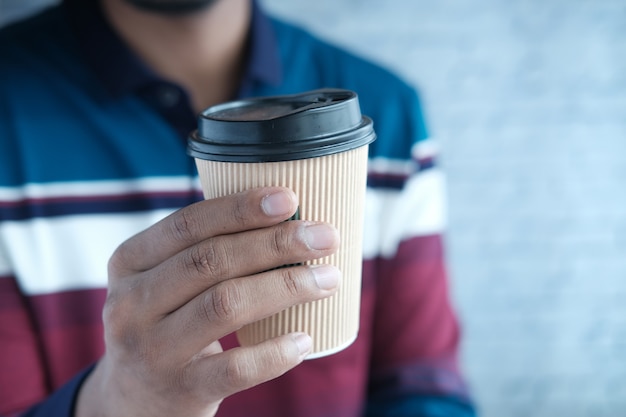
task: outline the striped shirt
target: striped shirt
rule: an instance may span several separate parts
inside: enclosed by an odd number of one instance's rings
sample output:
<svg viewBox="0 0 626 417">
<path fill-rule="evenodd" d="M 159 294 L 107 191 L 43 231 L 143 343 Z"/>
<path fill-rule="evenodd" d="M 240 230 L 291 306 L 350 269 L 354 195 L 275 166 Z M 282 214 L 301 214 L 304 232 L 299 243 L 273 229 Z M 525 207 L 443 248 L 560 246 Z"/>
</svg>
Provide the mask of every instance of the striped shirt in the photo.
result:
<svg viewBox="0 0 626 417">
<path fill-rule="evenodd" d="M 108 259 L 118 244 L 178 209 L 202 198 L 193 160 L 185 154 L 185 135 L 194 128 L 195 118 L 184 89 L 155 75 L 136 58 L 107 24 L 94 2 L 69 0 L 34 17 L 0 30 L 0 239 L 0 415 L 18 415 L 36 404 L 26 416 L 69 416 L 80 383 L 104 351 L 101 312 L 106 293 Z M 255 3 L 252 22 L 248 65 L 238 97 L 295 93 L 322 87 L 346 88 L 358 92 L 363 113 L 373 118 L 378 139 L 370 146 L 360 335 L 348 349 L 332 356 L 306 362 L 278 379 L 225 399 L 217 415 L 223 417 L 254 416 L 346 417 L 357 416 L 474 416 L 457 363 L 460 332 L 447 287 L 442 235 L 445 225 L 444 177 L 435 163 L 436 147 L 425 130 L 418 96 L 414 90 L 388 71 L 316 38 L 294 26 L 265 15 Z M 234 336 L 223 339 L 225 349 L 237 345 Z"/>
</svg>

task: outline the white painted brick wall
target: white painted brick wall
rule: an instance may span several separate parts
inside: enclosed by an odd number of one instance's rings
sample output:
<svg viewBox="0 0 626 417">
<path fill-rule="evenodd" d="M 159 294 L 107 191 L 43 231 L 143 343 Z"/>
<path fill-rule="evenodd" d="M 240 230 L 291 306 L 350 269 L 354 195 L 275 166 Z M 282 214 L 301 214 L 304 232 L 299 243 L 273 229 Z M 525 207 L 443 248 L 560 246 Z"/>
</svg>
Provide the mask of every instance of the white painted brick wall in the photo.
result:
<svg viewBox="0 0 626 417">
<path fill-rule="evenodd" d="M 324 36 L 388 66 L 421 88 L 431 132 L 442 140 L 445 168 L 449 176 L 450 230 L 448 240 L 454 295 L 465 327 L 464 365 L 484 417 L 616 417 L 626 415 L 626 0 L 389 0 L 263 0 L 266 5 L 279 14 L 299 22 Z M 7 10 L 22 7 L 26 1 L 0 0 L 0 23 Z"/>
<path fill-rule="evenodd" d="M 464 365 L 484 417 L 614 417 L 626 414 L 626 0 L 477 0 L 394 0 L 387 2 L 364 0 L 264 0 L 267 5 L 283 15 L 301 22 L 320 34 L 391 67 L 421 89 L 432 133 L 443 141 L 444 165 L 449 177 L 450 225 L 448 241 L 455 297 L 465 328 Z"/>
</svg>

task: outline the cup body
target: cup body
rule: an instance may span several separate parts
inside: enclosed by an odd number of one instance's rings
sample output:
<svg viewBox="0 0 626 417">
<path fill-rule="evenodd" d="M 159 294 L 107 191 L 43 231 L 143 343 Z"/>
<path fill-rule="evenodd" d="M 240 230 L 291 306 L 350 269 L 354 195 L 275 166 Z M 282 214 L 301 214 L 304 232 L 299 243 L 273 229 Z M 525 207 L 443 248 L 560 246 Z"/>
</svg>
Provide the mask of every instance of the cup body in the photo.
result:
<svg viewBox="0 0 626 417">
<path fill-rule="evenodd" d="M 367 156 L 368 145 L 341 153 L 314 158 L 290 161 L 259 163 L 245 163 L 196 160 L 202 182 L 205 198 L 210 199 L 261 186 L 284 186 L 293 190 L 299 198 L 299 211 L 301 219 L 331 223 L 338 229 L 341 243 L 337 252 L 331 256 L 307 262 L 309 264 L 333 264 L 342 271 L 342 282 L 338 292 L 329 298 L 295 306 L 267 318 L 243 327 L 237 334 L 241 345 L 252 345 L 277 336 L 293 332 L 305 332 L 313 338 L 313 348 L 309 358 L 323 356 L 342 350 L 354 341 L 358 333 L 361 285 L 363 224 L 363 207 L 365 195 Z"/>
</svg>

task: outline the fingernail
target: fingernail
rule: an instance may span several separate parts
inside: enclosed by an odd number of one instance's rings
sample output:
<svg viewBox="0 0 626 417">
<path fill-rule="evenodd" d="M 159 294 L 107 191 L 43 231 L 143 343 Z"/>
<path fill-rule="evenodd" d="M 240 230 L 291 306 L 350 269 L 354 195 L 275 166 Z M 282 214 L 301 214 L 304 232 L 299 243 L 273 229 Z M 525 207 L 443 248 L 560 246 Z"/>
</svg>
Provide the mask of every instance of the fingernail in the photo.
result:
<svg viewBox="0 0 626 417">
<path fill-rule="evenodd" d="M 336 229 L 326 224 L 312 224 L 305 227 L 304 232 L 304 239 L 307 245 L 312 249 L 321 250 L 332 248 L 335 246 L 338 240 L 338 234 Z"/>
<path fill-rule="evenodd" d="M 266 195 L 262 200 L 261 205 L 264 212 L 269 216 L 277 216 L 291 214 L 292 210 L 293 212 L 294 203 L 292 199 L 292 196 L 285 192 L 280 191 L 272 194 Z"/>
<path fill-rule="evenodd" d="M 325 290 L 331 290 L 337 287 L 340 277 L 340 273 L 338 269 L 330 265 L 315 265 L 311 267 L 314 277 L 319 288 Z"/>
<path fill-rule="evenodd" d="M 300 355 L 304 355 L 311 351 L 312 345 L 312 339 L 308 334 L 304 333 L 294 333 L 292 336 L 294 340 L 297 345 Z"/>
</svg>

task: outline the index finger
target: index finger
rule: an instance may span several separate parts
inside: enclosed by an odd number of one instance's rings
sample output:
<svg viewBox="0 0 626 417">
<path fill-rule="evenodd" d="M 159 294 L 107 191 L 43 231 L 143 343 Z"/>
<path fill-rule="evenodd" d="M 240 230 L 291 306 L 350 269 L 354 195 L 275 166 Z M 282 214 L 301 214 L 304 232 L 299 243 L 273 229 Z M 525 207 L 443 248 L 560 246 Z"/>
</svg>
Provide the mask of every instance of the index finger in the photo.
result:
<svg viewBox="0 0 626 417">
<path fill-rule="evenodd" d="M 293 191 L 283 187 L 264 187 L 245 191 L 227 196 L 199 202 L 178 210 L 149 228 L 130 238 L 118 247 L 111 258 L 109 264 L 118 273 L 133 273 L 148 270 L 181 251 L 199 242 L 212 237 L 270 226 L 285 220 L 292 216 L 299 204 Z"/>
</svg>

